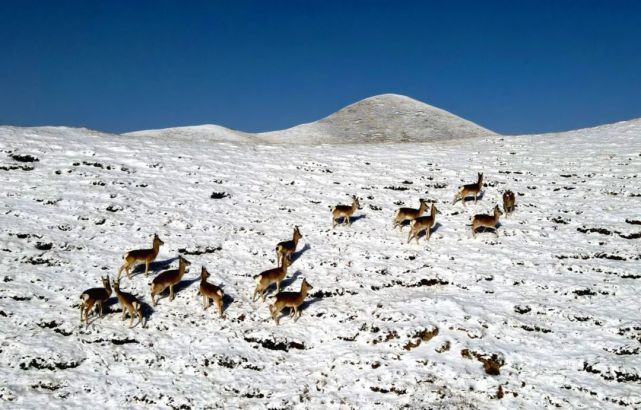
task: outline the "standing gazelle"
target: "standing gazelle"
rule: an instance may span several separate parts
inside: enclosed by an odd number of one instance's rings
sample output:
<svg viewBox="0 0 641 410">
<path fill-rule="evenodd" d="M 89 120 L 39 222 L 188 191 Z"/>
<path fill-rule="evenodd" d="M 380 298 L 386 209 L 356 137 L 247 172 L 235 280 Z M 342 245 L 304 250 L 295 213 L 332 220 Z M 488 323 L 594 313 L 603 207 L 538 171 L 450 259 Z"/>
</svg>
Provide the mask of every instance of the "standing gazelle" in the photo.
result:
<svg viewBox="0 0 641 410">
<path fill-rule="evenodd" d="M 483 185 L 483 173 L 478 173 L 478 179 L 476 183 L 459 186 L 458 191 L 454 197 L 452 204 L 455 204 L 460 199 L 465 207 L 466 205 L 466 198 L 471 195 L 474 195 L 474 203 L 477 204 L 477 195 L 481 192 Z"/>
<path fill-rule="evenodd" d="M 403 223 L 407 220 L 412 220 L 421 216 L 429 206 L 426 200 L 421 198 L 420 200 L 420 205 L 418 209 L 411 208 L 405 207 L 399 208 L 396 212 L 394 217 L 394 221 L 393 230 L 398 226 L 402 232 Z"/>
<path fill-rule="evenodd" d="M 174 294 L 173 287 L 181 281 L 187 266 L 191 265 L 191 262 L 179 255 L 179 265 L 178 269 L 168 270 L 161 273 L 153 279 L 151 286 L 151 296 L 154 307 L 156 304 L 155 296 L 161 294 L 168 286 L 170 290 L 170 294 L 169 298 L 171 302 L 174 298 Z"/>
<path fill-rule="evenodd" d="M 494 234 L 498 237 L 496 226 L 499 220 L 499 216 L 504 214 L 502 213 L 497 204 L 494 209 L 493 215 L 481 214 L 477 214 L 473 217 L 472 222 L 472 230 L 473 236 L 475 239 L 476 229 L 480 227 L 489 228 L 494 229 Z"/>
<path fill-rule="evenodd" d="M 426 240 L 430 239 L 431 230 L 435 223 L 436 214 L 442 213 L 432 203 L 430 215 L 417 217 L 410 222 L 410 230 L 407 243 L 411 241 L 415 236 L 417 244 L 419 240 L 419 236 L 420 232 L 425 231 Z"/>
<path fill-rule="evenodd" d="M 332 225 L 333 229 L 336 225 L 336 221 L 340 218 L 343 217 L 343 224 L 351 225 L 351 216 L 356 210 L 361 208 L 358 198 L 356 196 L 352 196 L 352 206 L 342 205 L 337 205 L 331 208 L 332 218 Z"/>
<path fill-rule="evenodd" d="M 266 297 L 265 292 L 272 283 L 276 283 L 277 287 L 277 292 L 280 292 L 280 284 L 287 272 L 287 269 L 289 265 L 289 260 L 283 257 L 281 266 L 267 270 L 256 276 L 255 275 L 256 286 L 252 296 L 252 302 L 255 302 L 258 293 L 264 303 Z"/>
<path fill-rule="evenodd" d="M 153 244 L 151 249 L 139 249 L 126 252 L 123 257 L 123 263 L 118 272 L 118 281 L 124 269 L 129 279 L 130 277 L 130 270 L 132 265 L 137 262 L 145 262 L 145 276 L 147 276 L 150 263 L 154 261 L 158 255 L 160 246 L 164 244 L 164 243 L 155 233 L 153 239 Z"/>
<path fill-rule="evenodd" d="M 302 236 L 298 226 L 295 226 L 294 228 L 292 240 L 280 242 L 276 246 L 276 252 L 277 260 L 276 258 L 277 265 L 281 265 L 282 259 L 286 257 L 291 263 L 292 254 L 296 251 L 297 245 Z"/>
<path fill-rule="evenodd" d="M 278 316 L 281 310 L 288 306 L 291 310 L 290 317 L 294 316 L 295 322 L 300 316 L 300 312 L 297 308 L 304 302 L 309 290 L 313 288 L 304 278 L 299 292 L 281 292 L 276 295 L 273 302 L 269 306 L 272 318 L 278 326 L 279 322 L 279 318 Z"/>
<path fill-rule="evenodd" d="M 100 288 L 91 288 L 83 292 L 80 297 L 81 301 L 80 306 L 81 323 L 84 317 L 85 322 L 89 325 L 88 317 L 95 303 L 99 309 L 100 317 L 103 317 L 103 305 L 110 297 L 112 293 L 112 290 L 109 276 L 101 277 L 101 279 L 104 287 Z"/>
<path fill-rule="evenodd" d="M 124 321 L 126 318 L 126 314 L 128 313 L 130 317 L 130 323 L 129 328 L 133 327 L 133 322 L 136 315 L 139 319 L 139 323 L 144 327 L 143 317 L 142 310 L 142 306 L 135 296 L 131 294 L 126 292 L 121 292 L 119 284 L 120 284 L 117 278 L 113 287 L 117 297 L 122 310 L 122 320 Z"/>
<path fill-rule="evenodd" d="M 206 281 L 210 276 L 210 275 L 206 268 L 203 265 L 201 272 L 200 293 L 202 297 L 203 302 L 203 306 L 205 310 L 210 306 L 212 299 L 215 304 L 221 318 L 224 318 L 223 307 L 223 302 L 224 294 L 221 288 Z"/>
<path fill-rule="evenodd" d="M 511 213 L 514 211 L 515 205 L 515 197 L 514 193 L 510 190 L 506 190 L 508 191 L 504 192 L 502 197 L 503 199 L 503 208 L 506 215 L 506 217 Z"/>
</svg>

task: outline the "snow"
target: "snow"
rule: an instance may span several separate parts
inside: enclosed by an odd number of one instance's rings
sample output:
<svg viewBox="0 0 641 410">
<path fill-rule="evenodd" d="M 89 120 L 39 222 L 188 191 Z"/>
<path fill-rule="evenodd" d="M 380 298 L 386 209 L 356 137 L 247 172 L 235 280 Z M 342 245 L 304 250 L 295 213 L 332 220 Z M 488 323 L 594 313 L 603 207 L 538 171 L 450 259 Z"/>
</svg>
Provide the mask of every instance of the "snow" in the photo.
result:
<svg viewBox="0 0 641 410">
<path fill-rule="evenodd" d="M 118 136 L 77 129 L 0 127 L 0 254 L 2 270 L 0 274 L 0 407 L 21 409 L 86 407 L 90 401 L 111 408 L 425 408 L 637 408 L 641 407 L 640 226 L 641 123 L 636 121 L 554 135 L 469 138 L 419 144 L 279 145 L 207 141 L 201 134 L 182 139 L 173 134 Z M 126 250 L 149 247 L 155 231 L 165 243 L 147 279 L 139 266 L 131 280 L 123 279 L 121 289 L 138 295 L 145 304 L 147 327 L 128 328 L 113 294 L 104 318 L 81 325 L 78 301 L 83 290 L 100 285 L 101 275 L 115 276 Z M 278 327 L 271 321 L 266 303 L 251 303 L 255 275 L 275 265 L 275 243 L 291 238 L 293 226 L 298 224 L 303 236 L 283 288 L 297 291 L 304 277 L 314 286 L 297 323 L 284 314 Z M 421 196 L 435 202 L 442 213 L 429 242 L 406 244 L 407 232 L 390 229 L 397 206 L 417 206 Z M 153 310 L 148 287 L 153 277 L 167 267 L 176 267 L 179 251 L 192 263 L 172 303 L 164 296 Z M 489 232 L 472 238 L 469 225 L 472 214 L 490 212 L 507 188 L 518 194 L 515 213 L 501 220 L 497 238 Z M 225 321 L 211 308 L 204 312 L 197 293 L 200 267 L 204 265 L 228 296 Z M 474 180 L 482 171 L 487 185 L 478 203 L 450 205 L 457 186 Z M 330 206 L 349 203 L 353 193 L 362 200 L 351 227 L 331 228 Z M 480 359 L 492 357 L 501 365 L 498 374 L 487 374 Z"/>
<path fill-rule="evenodd" d="M 284 130 L 252 134 L 228 129 L 215 125 L 206 125 L 131 132 L 123 135 L 156 137 L 161 136 L 171 136 L 182 139 L 189 138 L 198 138 L 208 141 L 248 141 L 283 144 L 336 144 L 402 142 L 435 142 L 495 135 L 495 133 L 480 126 L 443 110 L 405 96 L 393 94 L 384 94 L 365 99 L 350 105 L 327 117 L 315 122 L 300 125 Z"/>
</svg>

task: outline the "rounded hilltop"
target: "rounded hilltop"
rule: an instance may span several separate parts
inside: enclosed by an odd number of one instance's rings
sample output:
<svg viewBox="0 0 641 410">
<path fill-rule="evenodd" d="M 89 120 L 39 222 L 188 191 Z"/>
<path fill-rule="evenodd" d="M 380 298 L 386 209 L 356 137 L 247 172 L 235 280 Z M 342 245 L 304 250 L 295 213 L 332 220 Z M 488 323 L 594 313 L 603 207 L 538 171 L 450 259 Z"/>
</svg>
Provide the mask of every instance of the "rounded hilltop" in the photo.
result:
<svg viewBox="0 0 641 410">
<path fill-rule="evenodd" d="M 301 125 L 285 130 L 257 134 L 258 138 L 269 142 L 308 143 L 372 143 L 395 142 L 428 142 L 464 138 L 472 138 L 490 136 L 496 133 L 443 110 L 405 96 L 394 94 L 382 94 L 365 99 L 350 105 L 327 117 L 315 122 Z"/>
<path fill-rule="evenodd" d="M 237 131 L 214 125 L 204 125 L 132 132 L 124 135 L 139 136 L 155 136 L 200 137 L 215 141 L 227 141 L 302 144 L 347 144 L 370 143 L 432 142 L 456 139 L 484 137 L 497 134 L 496 133 L 446 111 L 405 96 L 394 94 L 383 94 L 364 99 L 348 106 L 318 121 L 299 125 L 288 129 L 254 134 Z"/>
</svg>

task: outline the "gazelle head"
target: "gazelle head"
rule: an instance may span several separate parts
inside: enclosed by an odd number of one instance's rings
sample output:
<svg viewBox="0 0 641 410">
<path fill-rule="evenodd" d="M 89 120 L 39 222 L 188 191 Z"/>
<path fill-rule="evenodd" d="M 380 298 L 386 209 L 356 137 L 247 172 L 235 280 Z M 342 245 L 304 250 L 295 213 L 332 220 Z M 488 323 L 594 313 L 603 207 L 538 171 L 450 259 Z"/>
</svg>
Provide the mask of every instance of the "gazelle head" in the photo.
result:
<svg viewBox="0 0 641 410">
<path fill-rule="evenodd" d="M 437 209 L 437 208 L 433 203 L 431 209 L 431 210 L 433 214 L 441 214 L 441 211 Z"/>
<path fill-rule="evenodd" d="M 159 245 L 157 246 L 164 245 L 164 242 L 160 239 L 156 233 L 154 233 L 154 236 L 153 241 L 154 245 L 157 244 Z"/>
<path fill-rule="evenodd" d="M 113 289 L 118 293 L 120 290 L 119 283 L 119 279 L 116 279 L 113 283 Z"/>
<path fill-rule="evenodd" d="M 483 173 L 480 173 L 479 171 L 478 176 L 478 183 L 481 184 L 483 180 Z"/>
<path fill-rule="evenodd" d="M 111 289 L 110 278 L 108 275 L 104 277 L 101 277 L 101 280 L 105 289 Z"/>
<path fill-rule="evenodd" d="M 362 208 L 358 199 L 356 196 L 352 196 L 353 204 L 354 205 L 355 205 L 357 209 L 362 209 Z"/>
<path fill-rule="evenodd" d="M 186 267 L 192 264 L 191 263 L 191 262 L 187 260 L 181 255 L 179 257 L 179 265 Z"/>
<path fill-rule="evenodd" d="M 496 205 L 494 209 L 494 213 L 496 217 L 497 216 L 503 215 L 503 213 L 500 209 L 499 205 Z"/>
<path fill-rule="evenodd" d="M 298 226 L 295 226 L 294 229 L 294 236 L 296 239 L 297 240 L 303 237 L 303 236 L 300 231 Z"/>
<path fill-rule="evenodd" d="M 301 287 L 301 289 L 307 289 L 305 290 L 313 289 L 313 286 L 305 279 L 304 278 Z"/>
<path fill-rule="evenodd" d="M 210 274 L 204 266 L 203 266 L 201 270 L 201 279 L 204 280 L 205 280 L 211 276 Z"/>
</svg>

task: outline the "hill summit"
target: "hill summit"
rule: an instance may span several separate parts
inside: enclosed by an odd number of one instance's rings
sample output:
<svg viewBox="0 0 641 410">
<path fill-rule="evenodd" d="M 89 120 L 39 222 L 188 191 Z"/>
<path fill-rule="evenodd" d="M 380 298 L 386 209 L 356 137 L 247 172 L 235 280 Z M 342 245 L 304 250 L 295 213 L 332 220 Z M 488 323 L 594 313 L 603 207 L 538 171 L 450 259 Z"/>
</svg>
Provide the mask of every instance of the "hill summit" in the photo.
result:
<svg viewBox="0 0 641 410">
<path fill-rule="evenodd" d="M 428 142 L 467 138 L 486 137 L 496 133 L 446 111 L 429 105 L 408 97 L 394 94 L 383 94 L 362 100 L 348 106 L 329 116 L 315 122 L 299 125 L 288 129 L 254 134 L 236 131 L 217 126 L 205 125 L 133 132 L 125 135 L 144 136 L 174 136 L 179 137 L 195 136 L 228 141 L 249 141 L 273 143 L 304 144 L 324 144 L 406 142 Z"/>
</svg>

